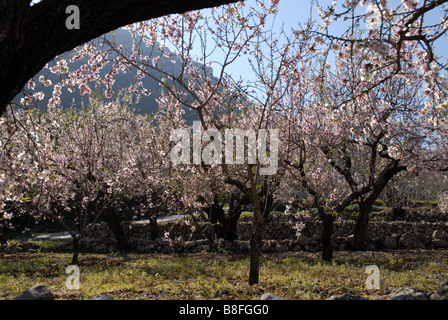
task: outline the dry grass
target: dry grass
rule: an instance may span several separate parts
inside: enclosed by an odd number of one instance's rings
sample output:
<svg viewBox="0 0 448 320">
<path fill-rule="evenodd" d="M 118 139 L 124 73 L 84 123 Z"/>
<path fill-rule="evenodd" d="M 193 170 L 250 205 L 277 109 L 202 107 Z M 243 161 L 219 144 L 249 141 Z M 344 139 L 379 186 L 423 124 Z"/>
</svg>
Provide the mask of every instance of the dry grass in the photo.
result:
<svg viewBox="0 0 448 320">
<path fill-rule="evenodd" d="M 448 250 L 407 250 L 390 252 L 337 252 L 333 263 L 322 263 L 318 254 L 306 253 L 271 254 L 263 256 L 259 285 L 251 286 L 247 284 L 249 261 L 247 256 L 231 254 L 206 253 L 185 255 L 175 254 L 168 255 L 154 254 L 130 254 L 127 260 L 117 255 L 80 254 L 80 290 L 70 290 L 65 287 L 66 277 L 65 270 L 71 260 L 71 253 L 53 253 L 47 252 L 7 254 L 0 255 L 0 299 L 10 299 L 24 290 L 37 283 L 44 283 L 50 286 L 57 299 L 86 299 L 99 293 L 108 293 L 119 299 L 255 299 L 265 292 L 271 292 L 288 299 L 324 299 L 334 294 L 345 293 L 358 294 L 367 297 L 382 296 L 397 287 L 410 286 L 429 291 L 436 291 L 441 281 L 448 277 Z M 365 272 L 368 265 L 377 265 L 380 270 L 380 290 L 367 290 L 365 283 L 367 275 Z"/>
</svg>

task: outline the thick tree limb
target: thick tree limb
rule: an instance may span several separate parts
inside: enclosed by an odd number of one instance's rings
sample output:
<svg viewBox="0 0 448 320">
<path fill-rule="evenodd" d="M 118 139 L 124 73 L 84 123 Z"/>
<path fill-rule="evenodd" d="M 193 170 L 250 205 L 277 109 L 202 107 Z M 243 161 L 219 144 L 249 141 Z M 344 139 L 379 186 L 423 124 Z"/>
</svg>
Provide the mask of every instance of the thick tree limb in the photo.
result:
<svg viewBox="0 0 448 320">
<path fill-rule="evenodd" d="M 30 7 L 30 0 L 0 0 L 0 113 L 4 112 L 7 106 L 22 89 L 30 78 L 40 71 L 45 65 L 55 57 L 101 35 L 126 25 L 170 14 L 179 13 L 236 2 L 236 0 L 93 0 L 44 0 Z M 66 12 L 66 8 L 70 5 L 76 5 L 80 10 L 80 29 L 70 30 L 66 28 L 66 20 L 69 16 Z"/>
<path fill-rule="evenodd" d="M 340 174 L 343 176 L 349 185 L 352 191 L 353 191 L 357 188 L 358 184 L 356 182 L 353 178 L 351 174 L 350 167 L 351 169 L 351 159 L 344 150 L 343 152 L 344 164 L 343 168 L 338 165 L 333 158 L 329 147 L 321 147 L 321 151 L 324 153 L 332 167 Z"/>
</svg>

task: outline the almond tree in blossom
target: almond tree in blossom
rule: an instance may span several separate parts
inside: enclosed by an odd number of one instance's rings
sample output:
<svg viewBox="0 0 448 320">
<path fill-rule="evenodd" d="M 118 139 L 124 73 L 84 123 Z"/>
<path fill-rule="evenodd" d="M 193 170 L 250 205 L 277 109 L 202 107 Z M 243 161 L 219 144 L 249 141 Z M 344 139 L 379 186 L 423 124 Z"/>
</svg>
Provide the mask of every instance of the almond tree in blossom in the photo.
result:
<svg viewBox="0 0 448 320">
<path fill-rule="evenodd" d="M 33 171 L 24 172 L 11 186 L 16 202 L 30 202 L 33 215 L 35 219 L 49 219 L 60 222 L 73 238 L 74 250 L 73 263 L 77 262 L 80 241 L 86 226 L 100 218 L 113 217 L 106 220 L 116 235 L 119 249 L 123 251 L 128 250 L 126 241 L 114 208 L 119 207 L 126 195 L 121 188 L 135 156 L 131 154 L 129 146 L 133 144 L 132 126 L 130 125 L 134 115 L 128 107 L 124 108 L 115 101 L 105 104 L 93 98 L 85 110 L 79 111 L 50 106 L 46 112 L 40 113 L 36 110 L 12 113 L 11 121 L 17 121 L 23 129 L 16 134 L 22 139 L 13 146 L 19 150 L 25 145 L 30 145 L 27 154 L 31 162 Z M 16 153 L 15 157 L 20 160 L 21 154 Z M 121 186 L 116 185 L 116 180 L 121 181 Z"/>
<path fill-rule="evenodd" d="M 291 159 L 286 158 L 285 163 L 294 170 L 302 185 L 312 195 L 323 222 L 328 221 L 324 233 L 324 259 L 331 260 L 331 226 L 334 219 L 330 212 L 340 213 L 348 204 L 357 203 L 360 209 L 354 232 L 354 249 L 365 249 L 367 242 L 367 230 L 369 214 L 375 201 L 394 176 L 405 170 L 411 171 L 428 169 L 439 170 L 446 168 L 446 152 L 443 146 L 446 142 L 447 96 L 446 68 L 431 53 L 433 48 L 415 38 L 404 35 L 401 23 L 421 33 L 422 20 L 414 26 L 407 19 L 416 19 L 429 8 L 425 6 L 411 14 L 407 12 L 409 2 L 405 2 L 402 14 L 392 14 L 386 7 L 385 1 L 370 5 L 364 15 L 353 16 L 357 1 L 347 4 L 347 13 L 336 15 L 333 7 L 321 12 L 323 19 L 321 28 L 317 31 L 309 24 L 307 29 L 297 32 L 297 36 L 310 45 L 310 51 L 317 54 L 312 71 L 303 67 L 298 86 L 296 107 L 289 112 L 291 121 L 299 129 L 285 140 L 294 142 L 296 153 Z M 352 24 L 344 35 L 339 36 L 328 33 L 332 18 L 339 19 L 352 13 Z M 443 36 L 446 30 L 443 23 L 427 30 L 426 38 L 433 32 L 437 34 L 433 40 Z M 362 21 L 366 22 L 369 32 L 368 38 L 360 38 Z M 395 41 L 389 33 L 391 29 L 395 31 Z M 325 213 L 324 207 L 332 208 Z M 373 19 L 372 7 L 376 13 Z"/>
<path fill-rule="evenodd" d="M 172 16 L 135 25 L 130 28 L 137 40 L 139 35 L 143 40 L 135 43 L 130 54 L 110 43 L 117 56 L 114 70 L 125 71 L 130 67 L 137 68 L 140 77 L 151 77 L 160 82 L 165 94 L 164 99 L 168 99 L 180 112 L 182 107 L 195 111 L 203 132 L 210 130 L 218 130 L 223 136 L 225 129 L 237 128 L 242 130 L 271 128 L 271 115 L 281 92 L 280 72 L 284 72 L 283 68 L 275 68 L 274 64 L 281 65 L 286 52 L 281 52 L 276 48 L 271 48 L 277 59 L 269 66 L 258 65 L 269 71 L 270 75 L 263 74 L 261 80 L 266 80 L 257 96 L 247 96 L 248 86 L 232 79 L 226 72 L 228 66 L 241 55 L 253 56 L 254 61 L 260 62 L 262 58 L 261 46 L 266 46 L 267 39 L 263 31 L 265 18 L 275 12 L 276 2 L 270 8 L 259 2 L 259 8 L 245 8 L 243 3 L 211 11 L 207 18 L 200 12 L 193 12 L 179 16 Z M 195 168 L 187 167 L 180 172 L 182 181 L 191 179 L 191 170 L 209 178 L 197 182 L 210 181 L 208 194 L 201 195 L 197 187 L 184 194 L 183 201 L 185 206 L 202 207 L 218 210 L 217 188 L 223 189 L 218 183 L 227 184 L 232 190 L 236 190 L 249 202 L 254 205 L 254 231 L 251 241 L 251 268 L 248 282 L 253 284 L 258 282 L 259 261 L 261 249 L 261 232 L 264 221 L 269 215 L 272 202 L 272 193 L 275 189 L 274 177 L 265 177 L 260 174 L 260 164 L 229 165 L 230 158 L 225 154 L 221 162 L 214 164 L 200 163 Z M 168 58 L 174 55 L 181 59 L 181 69 L 176 73 L 170 73 L 158 68 L 159 56 L 141 56 L 138 51 L 139 45 L 153 46 L 157 40 L 161 43 L 160 54 Z M 204 65 L 198 69 L 192 62 L 193 47 L 199 47 L 201 54 L 197 59 Z M 165 122 L 171 120 L 172 130 L 186 127 L 186 123 L 167 118 Z M 213 64 L 211 53 L 215 50 L 219 50 L 222 57 L 218 63 Z M 146 93 L 141 83 L 131 89 L 135 92 Z M 242 203 L 236 207 L 236 218 L 242 210 Z M 208 62 L 217 68 L 212 75 Z M 169 43 L 174 50 L 165 50 Z M 172 112 L 167 112 L 167 117 L 172 117 Z M 211 41 L 214 46 L 205 45 Z M 208 143 L 203 142 L 203 148 Z"/>
</svg>

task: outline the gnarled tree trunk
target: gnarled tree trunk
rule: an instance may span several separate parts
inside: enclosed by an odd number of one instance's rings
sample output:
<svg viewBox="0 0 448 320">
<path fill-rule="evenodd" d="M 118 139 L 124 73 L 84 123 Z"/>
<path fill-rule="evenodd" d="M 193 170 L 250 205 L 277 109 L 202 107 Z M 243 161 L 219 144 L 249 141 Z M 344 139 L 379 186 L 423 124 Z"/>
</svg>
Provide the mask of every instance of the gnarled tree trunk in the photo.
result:
<svg viewBox="0 0 448 320">
<path fill-rule="evenodd" d="M 5 245 L 6 247 L 7 243 L 8 245 L 7 240 L 3 233 L 3 228 L 4 227 L 0 226 L 0 245 Z"/>
<path fill-rule="evenodd" d="M 259 284 L 259 278 L 260 260 L 262 248 L 262 235 L 263 221 L 259 220 L 255 213 L 254 217 L 251 236 L 250 241 L 250 262 L 249 281 L 249 285 Z"/>
<path fill-rule="evenodd" d="M 158 237 L 158 227 L 157 216 L 155 215 L 151 215 L 151 216 L 149 219 L 150 223 L 150 227 L 151 239 L 154 240 Z"/>
<path fill-rule="evenodd" d="M 80 236 L 75 236 L 72 238 L 73 246 L 73 253 L 72 260 L 71 264 L 73 265 L 77 265 L 78 264 L 78 260 L 80 248 Z"/>
<path fill-rule="evenodd" d="M 117 247 L 121 254 L 125 254 L 130 251 L 130 247 L 125 234 L 123 228 L 121 224 L 121 220 L 117 213 L 111 208 L 106 210 L 102 213 L 102 217 L 114 234 L 117 241 Z"/>
<path fill-rule="evenodd" d="M 353 250 L 358 251 L 365 250 L 367 245 L 368 239 L 367 233 L 369 218 L 369 216 L 372 206 L 362 202 L 359 205 L 359 214 L 355 226 L 354 235 Z"/>
<path fill-rule="evenodd" d="M 230 205 L 228 213 L 226 214 L 222 206 L 218 204 L 214 203 L 210 208 L 204 209 L 208 214 L 216 235 L 218 239 L 220 238 L 231 241 L 238 239 L 237 226 L 239 218 L 243 209 Z"/>
<path fill-rule="evenodd" d="M 355 225 L 353 249 L 356 250 L 366 250 L 368 240 L 367 231 L 370 213 L 375 202 L 391 179 L 398 173 L 407 169 L 407 166 L 400 166 L 400 160 L 393 160 L 384 168 L 376 180 L 372 180 L 369 187 L 370 194 L 364 198 L 362 194 L 358 202 L 359 208 L 359 214 Z"/>
<path fill-rule="evenodd" d="M 322 246 L 322 260 L 324 261 L 331 262 L 333 258 L 333 248 L 331 243 L 331 239 L 333 230 L 333 225 L 334 219 L 332 215 L 326 212 L 322 207 L 318 207 L 319 216 L 321 220 L 322 224 L 321 244 Z"/>
</svg>

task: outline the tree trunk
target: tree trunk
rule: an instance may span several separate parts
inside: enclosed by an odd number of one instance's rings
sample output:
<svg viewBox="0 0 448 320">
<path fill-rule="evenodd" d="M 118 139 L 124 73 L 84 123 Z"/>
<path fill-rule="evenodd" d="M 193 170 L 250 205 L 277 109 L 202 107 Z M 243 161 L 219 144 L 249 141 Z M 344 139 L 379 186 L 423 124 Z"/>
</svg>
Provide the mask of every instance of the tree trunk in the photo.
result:
<svg viewBox="0 0 448 320">
<path fill-rule="evenodd" d="M 324 209 L 320 208 L 318 210 L 322 210 L 321 216 L 322 224 L 322 233 L 321 237 L 322 251 L 322 260 L 324 261 L 331 262 L 333 258 L 333 248 L 331 242 L 331 238 L 333 230 L 333 223 L 334 219 L 332 215 L 324 212 Z"/>
<path fill-rule="evenodd" d="M 224 239 L 227 240 L 232 241 L 238 239 L 237 227 L 240 216 L 242 211 L 238 209 L 236 209 L 236 211 L 229 212 L 228 214 L 228 218 L 226 219 L 226 223 L 224 229 Z"/>
<path fill-rule="evenodd" d="M 214 230 L 217 238 L 220 238 L 231 241 L 237 239 L 238 239 L 237 228 L 237 224 L 242 211 L 241 206 L 236 206 L 230 205 L 227 215 L 225 213 L 223 207 L 219 204 L 217 198 L 214 203 L 208 208 L 203 210 L 208 213 L 210 221 L 213 225 Z"/>
<path fill-rule="evenodd" d="M 149 220 L 150 222 L 150 227 L 151 239 L 154 240 L 158 237 L 158 230 L 157 215 L 152 215 Z"/>
<path fill-rule="evenodd" d="M 71 264 L 73 265 L 77 265 L 78 264 L 78 260 L 80 245 L 80 236 L 76 236 L 74 237 L 73 238 L 73 253 L 72 260 Z"/>
<path fill-rule="evenodd" d="M 368 242 L 367 231 L 370 212 L 371 212 L 373 205 L 389 182 L 399 172 L 407 170 L 407 166 L 400 166 L 400 160 L 393 160 L 384 168 L 379 176 L 371 181 L 368 189 L 366 192 L 358 193 L 359 214 L 355 225 L 353 249 L 357 251 L 366 250 L 367 240 Z M 364 194 L 371 192 L 368 197 L 364 198 Z"/>
<path fill-rule="evenodd" d="M 6 246 L 8 244 L 7 241 L 7 240 L 3 233 L 3 228 L 4 227 L 0 226 L 0 245 L 2 245 Z"/>
<path fill-rule="evenodd" d="M 249 285 L 259 284 L 259 277 L 260 261 L 262 245 L 262 225 L 259 220 L 255 214 L 253 224 L 253 228 L 250 240 L 250 262 L 249 281 Z"/>
<path fill-rule="evenodd" d="M 353 250 L 357 251 L 361 251 L 366 250 L 367 240 L 368 242 L 367 232 L 370 210 L 371 212 L 372 205 L 361 202 L 359 205 L 359 214 L 355 226 L 354 235 Z"/>
<path fill-rule="evenodd" d="M 262 228 L 264 224 L 263 214 L 262 210 L 262 206 L 257 190 L 252 170 L 252 166 L 248 164 L 248 176 L 250 184 L 250 189 L 255 212 L 254 213 L 253 228 L 251 237 L 250 242 L 250 262 L 249 281 L 249 285 L 259 284 L 259 272 L 261 252 L 262 242 Z"/>
<path fill-rule="evenodd" d="M 210 207 L 205 209 L 204 211 L 208 214 L 209 220 L 212 225 L 217 238 L 221 238 L 225 239 L 225 227 L 227 223 L 227 221 L 223 208 L 218 203 L 217 205 L 216 200 Z"/>
<path fill-rule="evenodd" d="M 130 247 L 121 224 L 121 219 L 113 209 L 107 209 L 109 210 L 105 210 L 102 216 L 104 220 L 112 231 L 116 237 L 118 250 L 122 253 L 127 253 L 130 251 Z"/>
</svg>

